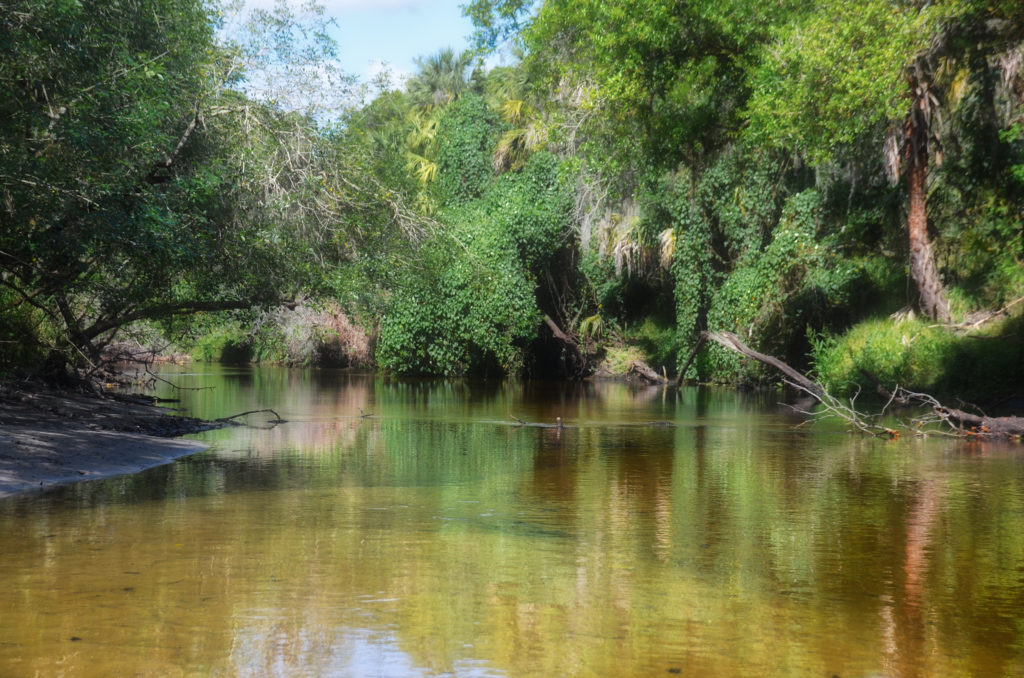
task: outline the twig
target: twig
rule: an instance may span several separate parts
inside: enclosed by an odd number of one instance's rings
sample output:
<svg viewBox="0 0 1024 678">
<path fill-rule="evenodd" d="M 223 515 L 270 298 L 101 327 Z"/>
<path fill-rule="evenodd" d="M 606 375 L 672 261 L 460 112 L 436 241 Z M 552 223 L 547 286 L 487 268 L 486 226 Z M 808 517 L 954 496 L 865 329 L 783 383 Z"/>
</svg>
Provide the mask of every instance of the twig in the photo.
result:
<svg viewBox="0 0 1024 678">
<path fill-rule="evenodd" d="M 273 423 L 285 423 L 286 420 L 284 420 L 273 410 L 268 408 L 266 409 L 252 410 L 244 412 L 227 417 L 217 419 L 214 421 L 227 423 L 234 419 L 251 414 L 258 413 L 271 413 L 276 417 L 276 421 Z"/>
<path fill-rule="evenodd" d="M 1024 300 L 1024 295 L 1010 302 L 997 311 L 991 312 L 980 319 L 973 323 L 957 326 L 958 328 L 969 332 L 977 329 L 995 318 L 1006 314 L 1011 308 Z"/>
<path fill-rule="evenodd" d="M 157 375 L 151 371 L 147 367 L 145 372 L 151 376 L 152 378 L 167 384 L 178 390 L 188 390 L 197 391 L 210 389 L 211 390 L 216 387 L 212 385 L 200 387 L 182 387 L 171 382 Z"/>
<path fill-rule="evenodd" d="M 830 416 L 837 417 L 845 421 L 858 431 L 878 437 L 899 438 L 899 431 L 879 424 L 873 424 L 866 420 L 870 417 L 855 409 L 856 394 L 850 398 L 849 405 L 845 404 L 838 399 L 819 387 L 820 390 L 812 390 L 802 383 L 784 380 L 786 384 L 813 397 L 824 409 L 819 412 L 808 412 L 794 408 L 794 410 L 815 419 Z"/>
</svg>

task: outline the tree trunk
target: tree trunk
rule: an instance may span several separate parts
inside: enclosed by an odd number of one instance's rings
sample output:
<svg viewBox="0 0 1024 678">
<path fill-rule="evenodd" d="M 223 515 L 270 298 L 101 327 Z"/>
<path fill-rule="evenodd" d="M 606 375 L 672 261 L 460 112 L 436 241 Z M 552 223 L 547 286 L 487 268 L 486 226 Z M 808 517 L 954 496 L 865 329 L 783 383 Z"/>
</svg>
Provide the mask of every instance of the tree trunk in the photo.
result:
<svg viewBox="0 0 1024 678">
<path fill-rule="evenodd" d="M 926 317 L 943 322 L 950 322 L 949 309 L 935 263 L 928 231 L 926 202 L 927 198 L 927 179 L 929 155 L 928 146 L 929 136 L 930 104 L 927 84 L 914 80 L 912 84 L 914 95 L 914 104 L 907 125 L 907 164 L 909 201 L 908 210 L 909 254 L 910 274 L 918 294 L 917 303 L 918 310 Z"/>
</svg>

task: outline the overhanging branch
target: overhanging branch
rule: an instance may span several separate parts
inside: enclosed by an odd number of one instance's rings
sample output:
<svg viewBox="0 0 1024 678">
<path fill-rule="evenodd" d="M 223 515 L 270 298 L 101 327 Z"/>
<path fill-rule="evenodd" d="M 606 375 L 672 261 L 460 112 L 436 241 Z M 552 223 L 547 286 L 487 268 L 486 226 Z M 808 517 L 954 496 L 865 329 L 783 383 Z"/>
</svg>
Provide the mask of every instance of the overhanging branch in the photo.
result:
<svg viewBox="0 0 1024 678">
<path fill-rule="evenodd" d="M 295 303 L 290 300 L 261 301 L 248 299 L 248 300 L 199 301 L 178 302 L 154 305 L 140 308 L 114 317 L 102 319 L 82 331 L 82 336 L 86 339 L 91 340 L 109 331 L 129 324 L 139 320 L 152 320 L 179 315 L 191 314 L 201 312 L 211 312 L 246 309 L 262 303 L 277 303 L 285 305 Z"/>
</svg>

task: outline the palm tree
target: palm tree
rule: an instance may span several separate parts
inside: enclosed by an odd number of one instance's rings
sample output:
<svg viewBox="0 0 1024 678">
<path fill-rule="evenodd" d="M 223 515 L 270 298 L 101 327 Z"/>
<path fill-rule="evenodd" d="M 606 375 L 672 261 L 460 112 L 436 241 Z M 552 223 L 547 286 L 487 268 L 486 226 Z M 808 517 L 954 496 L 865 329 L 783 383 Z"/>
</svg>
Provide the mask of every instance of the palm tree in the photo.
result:
<svg viewBox="0 0 1024 678">
<path fill-rule="evenodd" d="M 478 69 L 472 68 L 474 59 L 472 52 L 466 51 L 458 55 L 450 48 L 446 48 L 431 56 L 415 58 L 415 62 L 420 71 L 407 82 L 407 89 L 415 104 L 424 110 L 437 107 L 444 107 L 456 100 L 464 93 L 477 87 L 480 77 Z"/>
<path fill-rule="evenodd" d="M 518 169 L 524 164 L 531 153 L 543 147 L 547 141 L 546 132 L 539 118 L 537 101 L 531 94 L 529 76 L 521 61 L 523 54 L 519 52 L 520 62 L 513 66 L 496 68 L 488 74 L 486 85 L 486 96 L 489 104 L 510 127 L 502 136 L 495 150 L 493 161 L 494 169 L 499 172 Z"/>
<path fill-rule="evenodd" d="M 928 230 L 927 200 L 929 164 L 942 165 L 938 109 L 942 98 L 947 109 L 955 103 L 954 89 L 965 89 L 971 79 L 985 77 L 976 71 L 977 63 L 972 63 L 970 50 L 999 54 L 1019 46 L 1024 27 L 1024 13 L 1017 9 L 1005 17 L 998 17 L 989 8 L 980 8 L 980 16 L 988 21 L 968 21 L 950 22 L 935 35 L 928 49 L 917 56 L 905 71 L 910 108 L 901 126 L 893 130 L 886 142 L 885 153 L 890 180 L 894 183 L 905 170 L 908 181 L 908 230 L 910 275 L 918 293 L 917 307 L 926 316 L 944 323 L 951 320 L 949 305 L 935 262 Z M 988 60 L 982 60 L 982 69 L 988 69 Z"/>
</svg>

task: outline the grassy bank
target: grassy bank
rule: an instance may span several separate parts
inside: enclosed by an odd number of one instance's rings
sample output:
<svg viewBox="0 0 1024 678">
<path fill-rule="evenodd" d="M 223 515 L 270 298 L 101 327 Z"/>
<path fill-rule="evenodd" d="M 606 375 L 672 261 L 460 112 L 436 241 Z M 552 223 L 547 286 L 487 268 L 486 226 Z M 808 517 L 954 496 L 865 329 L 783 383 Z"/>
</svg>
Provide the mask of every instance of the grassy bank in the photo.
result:
<svg viewBox="0 0 1024 678">
<path fill-rule="evenodd" d="M 1024 395 L 1024 316 L 1018 314 L 972 325 L 967 323 L 952 329 L 909 317 L 867 319 L 839 335 L 821 335 L 810 338 L 814 377 L 833 393 L 849 395 L 860 390 L 875 391 L 875 379 L 888 389 L 899 386 L 940 396 L 950 396 L 993 405 L 1005 400 Z"/>
</svg>

